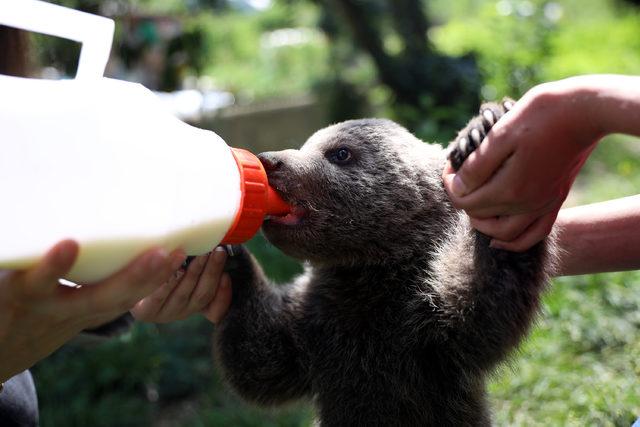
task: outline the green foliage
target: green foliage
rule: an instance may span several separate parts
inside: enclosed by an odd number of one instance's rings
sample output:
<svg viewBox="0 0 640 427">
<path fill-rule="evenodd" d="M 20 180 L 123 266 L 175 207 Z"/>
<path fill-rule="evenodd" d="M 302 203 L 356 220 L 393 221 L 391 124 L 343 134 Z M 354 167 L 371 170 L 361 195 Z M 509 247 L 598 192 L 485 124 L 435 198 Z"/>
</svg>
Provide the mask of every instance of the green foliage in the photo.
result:
<svg viewBox="0 0 640 427">
<path fill-rule="evenodd" d="M 640 413 L 640 389 L 638 379 L 640 374 L 638 329 L 640 325 L 640 273 L 633 272 L 558 279 L 554 281 L 553 290 L 546 296 L 544 315 L 531 337 L 514 359 L 511 370 L 503 369 L 492 386 L 492 397 L 499 425 L 528 426 L 564 425 L 569 426 L 597 425 L 608 426 L 630 426 Z"/>
<path fill-rule="evenodd" d="M 164 357 L 159 351 L 159 343 L 151 326 L 140 325 L 128 335 L 119 340 L 108 341 L 91 350 L 78 346 L 68 346 L 35 367 L 34 372 L 40 402 L 42 426 L 82 425 L 107 426 L 119 425 L 126 426 L 142 425 L 150 421 L 152 408 L 146 398 L 146 385 L 154 383 L 159 377 L 159 368 L 164 362 Z"/>
<path fill-rule="evenodd" d="M 578 74 L 597 73 L 639 74 L 640 66 L 640 9 L 635 10 L 625 10 L 618 16 L 613 16 L 608 19 L 596 20 L 592 19 L 570 24 L 563 23 L 562 28 L 550 39 L 550 48 L 555 52 L 546 62 L 544 80 L 553 80 Z"/>
<path fill-rule="evenodd" d="M 37 66 L 54 67 L 69 76 L 74 76 L 77 70 L 81 47 L 81 44 L 70 40 L 62 39 L 40 34 L 32 34 L 30 38 L 31 44 L 31 52 L 29 52 L 29 62 Z"/>
<path fill-rule="evenodd" d="M 328 44 L 320 31 L 311 28 L 317 17 L 317 10 L 310 5 L 291 2 L 278 2 L 264 12 L 247 14 L 238 12 L 226 7 L 226 2 L 213 0 L 192 1 L 120 0 L 121 6 L 142 16 L 158 14 L 177 17 L 184 31 L 161 47 L 169 60 L 162 77 L 159 89 L 169 91 L 181 88 L 182 80 L 190 76 L 210 76 L 218 88 L 233 92 L 241 103 L 259 99 L 305 94 L 328 73 Z M 59 38 L 36 35 L 34 39 L 36 63 L 46 66 L 54 66 L 70 76 L 75 74 L 79 53 L 79 45 Z M 117 18 L 114 50 L 129 67 L 139 59 L 146 49 L 158 42 L 155 27 L 148 25 L 146 37 L 132 45 L 126 40 L 133 35 L 128 35 Z M 95 13 L 99 12 L 100 2 L 89 0 L 54 0 L 59 4 Z M 294 30 L 276 35 L 269 33 L 281 29 Z M 145 29 L 144 22 L 138 32 Z"/>
<path fill-rule="evenodd" d="M 218 393 L 204 403 L 207 408 L 214 408 L 202 412 L 202 414 L 185 424 L 187 427 L 225 427 L 229 426 L 238 427 L 307 427 L 311 425 L 312 421 L 312 414 L 309 408 L 303 409 L 292 407 L 273 411 L 249 407 L 238 402 L 238 399 L 229 396 L 222 393 Z"/>
<path fill-rule="evenodd" d="M 327 47 L 325 39 L 319 32 L 309 28 L 298 28 L 288 33 L 273 34 L 266 31 L 298 25 L 296 13 L 284 13 L 289 9 L 283 8 L 268 13 L 247 16 L 230 13 L 221 15 L 201 14 L 193 18 L 189 25 L 199 27 L 204 37 L 203 53 L 207 63 L 203 68 L 203 73 L 212 76 L 218 86 L 231 91 L 242 100 L 248 100 L 271 97 L 284 97 L 307 92 L 314 83 L 327 72 Z M 303 22 L 308 19 L 308 11 L 301 10 L 299 19 Z M 287 45 L 287 37 L 294 40 L 297 36 L 302 39 L 298 44 L 290 40 Z"/>
<path fill-rule="evenodd" d="M 212 327 L 205 319 L 195 317 L 188 320 L 167 325 L 136 324 L 132 330 L 124 336 L 97 343 L 86 337 L 65 347 L 35 367 L 34 371 L 41 409 L 41 422 L 42 426 L 142 426 L 160 422 L 170 425 L 207 426 L 244 426 L 251 427 L 274 426 L 309 426 L 310 414 L 308 407 L 299 406 L 277 411 L 266 411 L 248 407 L 224 387 L 212 363 L 211 346 Z M 183 404 L 198 411 L 173 408 Z M 263 265 L 269 265 L 268 256 Z"/>
<path fill-rule="evenodd" d="M 471 3 L 469 12 L 466 16 L 455 17 L 439 27 L 432 30 L 431 39 L 438 48 L 449 54 L 475 53 L 485 82 L 483 96 L 489 100 L 507 95 L 517 97 L 539 82 L 588 73 L 637 73 L 640 69 L 640 12 L 637 8 L 615 7 L 613 1 L 561 1 L 553 2 L 545 0 L 528 1 L 504 0 L 496 2 Z"/>
<path fill-rule="evenodd" d="M 314 2 L 321 6 L 322 16 L 319 25 L 330 39 L 331 74 L 318 86 L 327 105 L 332 107 L 329 113 L 330 121 L 336 121 L 373 115 L 382 115 L 394 119 L 424 139 L 431 140 L 453 133 L 455 129 L 463 126 L 465 118 L 471 114 L 478 99 L 479 81 L 474 59 L 468 55 L 457 56 L 442 54 L 432 49 L 426 37 L 431 22 L 425 12 L 424 2 L 417 0 L 390 1 L 386 0 L 367 0 L 361 1 L 347 0 L 336 2 L 326 0 Z"/>
<path fill-rule="evenodd" d="M 486 2 L 478 11 L 478 15 L 450 21 L 446 24 L 433 30 L 431 37 L 436 46 L 449 54 L 476 53 L 485 83 L 483 94 L 484 98 L 494 98 L 498 93 L 516 96 L 521 94 L 541 79 L 541 62 L 548 54 L 548 40 L 552 26 L 541 9 L 542 1 L 538 1 L 530 15 L 521 15 L 514 11 L 507 16 L 500 15 L 494 2 Z M 515 9 L 516 2 L 502 2 L 509 5 Z"/>
<path fill-rule="evenodd" d="M 638 138 L 620 135 L 613 135 L 604 139 L 594 151 L 578 176 L 572 194 L 574 203 L 592 203 L 618 197 L 624 197 L 640 193 L 640 146 L 640 142 Z"/>
</svg>

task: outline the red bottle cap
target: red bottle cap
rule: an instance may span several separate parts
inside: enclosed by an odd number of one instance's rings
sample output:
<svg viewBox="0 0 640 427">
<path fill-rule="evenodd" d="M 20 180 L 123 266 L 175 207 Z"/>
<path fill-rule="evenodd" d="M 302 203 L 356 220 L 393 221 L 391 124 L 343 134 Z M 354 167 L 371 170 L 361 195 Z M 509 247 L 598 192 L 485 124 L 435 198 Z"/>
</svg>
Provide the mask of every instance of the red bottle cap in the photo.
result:
<svg viewBox="0 0 640 427">
<path fill-rule="evenodd" d="M 220 244 L 240 244 L 250 239 L 258 232 L 266 214 L 285 215 L 291 211 L 291 207 L 283 201 L 274 189 L 269 186 L 266 173 L 262 164 L 256 156 L 247 150 L 235 148 L 231 148 L 240 173 L 241 196 L 240 206 L 233 223 Z"/>
</svg>

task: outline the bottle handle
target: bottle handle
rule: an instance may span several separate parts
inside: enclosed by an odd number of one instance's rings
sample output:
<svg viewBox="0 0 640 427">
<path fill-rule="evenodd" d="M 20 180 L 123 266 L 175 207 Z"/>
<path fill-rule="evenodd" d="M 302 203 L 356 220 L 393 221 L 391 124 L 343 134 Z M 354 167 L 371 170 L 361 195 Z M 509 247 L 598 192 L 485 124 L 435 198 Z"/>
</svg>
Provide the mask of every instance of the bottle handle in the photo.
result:
<svg viewBox="0 0 640 427">
<path fill-rule="evenodd" d="M 92 79 L 102 78 L 110 54 L 114 30 L 114 20 L 37 0 L 0 0 L 0 24 L 25 30 L 73 40 L 82 43 L 82 47 L 76 75 L 76 79 Z"/>
</svg>

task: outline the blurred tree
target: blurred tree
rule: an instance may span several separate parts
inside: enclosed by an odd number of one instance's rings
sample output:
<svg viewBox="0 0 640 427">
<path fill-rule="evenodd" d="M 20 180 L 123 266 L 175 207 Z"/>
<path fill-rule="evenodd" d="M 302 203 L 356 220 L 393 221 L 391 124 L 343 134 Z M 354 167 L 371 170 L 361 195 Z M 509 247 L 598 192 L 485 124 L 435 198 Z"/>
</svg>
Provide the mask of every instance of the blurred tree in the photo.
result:
<svg viewBox="0 0 640 427">
<path fill-rule="evenodd" d="M 0 25 L 0 51 L 4 53 L 0 57 L 0 74 L 16 76 L 25 76 L 29 75 L 30 69 L 29 59 L 30 60 L 27 32 L 2 25 Z"/>
<path fill-rule="evenodd" d="M 484 84 L 482 95 L 488 99 L 496 99 L 506 95 L 517 98 L 539 82 L 555 80 L 578 74 L 601 73 L 637 74 L 640 61 L 640 9 L 629 4 L 626 0 L 586 1 L 514 0 L 502 0 L 494 2 L 478 2 L 476 7 L 471 7 L 472 1 L 468 0 L 467 11 L 444 19 L 442 25 L 431 30 L 430 37 L 437 49 L 450 55 L 475 54 Z"/>
<path fill-rule="evenodd" d="M 433 48 L 427 36 L 431 25 L 422 0 L 311 0 L 321 8 L 324 16 L 319 25 L 333 43 L 336 49 L 344 49 L 344 39 L 349 40 L 346 44 L 355 47 L 369 56 L 374 64 L 379 81 L 391 91 L 394 117 L 414 131 L 419 131 L 428 114 L 433 117 L 431 134 L 448 131 L 461 125 L 460 118 L 469 116 L 478 105 L 479 78 L 475 62 L 472 56 L 454 57 L 440 54 Z M 352 62 L 354 50 L 348 53 L 337 53 L 334 57 L 340 62 Z M 336 64 L 335 70 L 343 70 L 345 64 Z M 338 87 L 345 87 L 344 82 Z M 345 97 L 342 91 L 339 96 Z M 348 117 L 334 117 L 339 119 Z"/>
</svg>

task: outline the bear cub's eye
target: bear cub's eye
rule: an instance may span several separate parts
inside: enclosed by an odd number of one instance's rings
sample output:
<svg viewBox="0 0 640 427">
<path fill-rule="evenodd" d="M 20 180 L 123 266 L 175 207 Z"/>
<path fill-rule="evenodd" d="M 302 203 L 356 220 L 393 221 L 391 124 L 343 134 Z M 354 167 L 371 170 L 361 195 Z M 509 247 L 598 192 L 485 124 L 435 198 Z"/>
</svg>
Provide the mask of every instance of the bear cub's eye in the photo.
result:
<svg viewBox="0 0 640 427">
<path fill-rule="evenodd" d="M 345 164 L 349 162 L 353 157 L 351 151 L 347 148 L 341 147 L 336 149 L 329 152 L 327 157 L 332 163 L 341 164 Z"/>
</svg>

